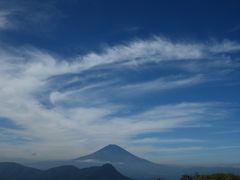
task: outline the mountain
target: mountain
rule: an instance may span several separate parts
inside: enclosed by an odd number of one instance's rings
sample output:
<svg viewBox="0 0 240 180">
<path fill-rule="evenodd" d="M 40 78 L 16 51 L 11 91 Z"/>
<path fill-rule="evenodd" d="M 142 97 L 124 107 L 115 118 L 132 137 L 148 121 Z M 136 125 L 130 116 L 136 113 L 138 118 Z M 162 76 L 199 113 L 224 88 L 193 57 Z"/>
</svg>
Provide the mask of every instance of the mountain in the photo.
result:
<svg viewBox="0 0 240 180">
<path fill-rule="evenodd" d="M 134 155 L 124 149 L 119 146 L 112 144 L 109 145 L 91 154 L 74 159 L 77 161 L 94 162 L 104 162 L 119 163 L 119 164 L 126 163 L 124 164 L 133 163 L 150 163 L 149 161 L 145 160 Z"/>
<path fill-rule="evenodd" d="M 152 179 L 159 176 L 160 175 L 164 176 L 167 174 L 171 174 L 168 166 L 154 163 L 136 156 L 117 145 L 111 144 L 107 146 L 106 146 L 99 150 L 91 154 L 85 156 L 79 157 L 73 160 L 75 165 L 81 167 L 85 162 L 85 165 L 90 166 L 98 164 L 109 163 L 113 164 L 121 173 L 126 174 L 126 175 L 135 179 Z"/>
<path fill-rule="evenodd" d="M 79 168 L 83 168 L 103 165 L 107 163 L 111 163 L 115 167 L 117 171 L 131 178 L 139 180 L 150 180 L 155 179 L 159 177 L 166 179 L 174 180 L 180 179 L 181 175 L 186 174 L 192 174 L 196 172 L 202 173 L 202 174 L 218 172 L 227 172 L 236 174 L 240 174 L 240 168 L 222 167 L 182 167 L 174 165 L 165 165 L 154 163 L 150 161 L 141 158 L 116 145 L 111 144 L 106 146 L 99 150 L 88 155 L 78 157 L 74 159 L 66 161 L 51 161 L 38 163 L 30 164 L 30 166 L 39 168 L 44 169 L 57 166 L 67 165 L 71 165 L 75 166 Z"/>
<path fill-rule="evenodd" d="M 52 167 L 67 165 L 73 165 L 79 168 L 82 168 L 102 165 L 107 163 L 111 163 L 118 171 L 125 175 L 134 179 L 148 179 L 148 178 L 152 179 L 152 177 L 157 177 L 160 173 L 165 174 L 169 172 L 161 172 L 163 169 L 163 171 L 167 171 L 166 166 L 159 165 L 149 161 L 136 156 L 122 148 L 122 147 L 112 144 L 110 144 L 97 151 L 85 156 L 80 157 L 67 161 L 52 161 L 40 162 L 28 164 L 29 166 L 42 169 L 48 169 Z"/>
<path fill-rule="evenodd" d="M 40 170 L 33 168 L 24 166 L 20 164 L 9 162 L 3 162 L 5 163 L 0 163 L 0 179 L 3 180 L 67 180 L 97 180 L 95 179 L 104 180 L 131 180 L 130 178 L 126 177 L 121 174 L 110 164 L 106 164 L 102 166 L 98 167 L 93 167 L 81 169 L 79 169 L 73 166 L 69 165 L 51 168 L 51 169 L 43 171 L 44 170 Z"/>
<path fill-rule="evenodd" d="M 110 164 L 104 164 L 103 166 L 97 167 L 92 167 L 81 169 L 79 169 L 73 166 L 67 165 L 69 166 L 63 166 L 52 168 L 48 170 L 43 173 L 44 180 L 91 180 L 97 180 L 95 179 L 104 180 L 113 180 L 111 179 L 118 180 L 131 180 L 130 178 L 126 177 L 121 174 Z"/>
<path fill-rule="evenodd" d="M 42 175 L 42 171 L 37 169 L 24 166 L 16 163 L 10 162 L 4 162 L 0 163 L 0 179 L 3 180 L 32 180 L 36 178 L 34 177 L 39 177 Z"/>
<path fill-rule="evenodd" d="M 150 161 L 146 160 L 134 155 L 121 147 L 113 144 L 110 144 L 95 152 L 85 156 L 79 157 L 73 160 L 74 164 L 80 167 L 85 166 L 89 166 L 99 164 L 110 163 L 114 165 L 118 171 L 132 178 L 137 179 L 142 179 L 146 180 L 155 179 L 159 177 L 166 179 L 170 179 L 172 180 L 180 178 L 182 174 L 189 173 L 193 173 L 197 172 L 201 173 L 224 172 L 229 172 L 233 173 L 238 174 L 240 173 L 240 169 L 236 168 L 211 167 L 182 167 L 174 165 L 165 165 L 154 163 Z"/>
</svg>

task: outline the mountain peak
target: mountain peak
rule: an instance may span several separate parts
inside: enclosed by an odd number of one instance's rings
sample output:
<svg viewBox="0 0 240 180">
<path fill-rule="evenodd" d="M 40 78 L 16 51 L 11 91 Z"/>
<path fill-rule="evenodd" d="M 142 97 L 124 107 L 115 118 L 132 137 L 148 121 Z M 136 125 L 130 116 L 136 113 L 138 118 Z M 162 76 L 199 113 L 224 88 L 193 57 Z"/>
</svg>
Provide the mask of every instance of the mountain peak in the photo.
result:
<svg viewBox="0 0 240 180">
<path fill-rule="evenodd" d="M 109 148 L 118 148 L 123 149 L 121 147 L 115 144 L 110 144 L 104 147 Z"/>
<path fill-rule="evenodd" d="M 139 162 L 144 160 L 142 159 L 137 157 L 121 147 L 117 145 L 113 144 L 110 144 L 91 154 L 81 157 L 77 158 L 76 160 L 87 162 L 106 163 L 120 163 Z"/>
<path fill-rule="evenodd" d="M 104 150 L 105 151 L 110 151 L 108 150 L 113 151 L 117 151 L 128 152 L 126 150 L 119 146 L 114 144 L 110 144 L 106 146 L 99 150 L 100 151 Z"/>
</svg>

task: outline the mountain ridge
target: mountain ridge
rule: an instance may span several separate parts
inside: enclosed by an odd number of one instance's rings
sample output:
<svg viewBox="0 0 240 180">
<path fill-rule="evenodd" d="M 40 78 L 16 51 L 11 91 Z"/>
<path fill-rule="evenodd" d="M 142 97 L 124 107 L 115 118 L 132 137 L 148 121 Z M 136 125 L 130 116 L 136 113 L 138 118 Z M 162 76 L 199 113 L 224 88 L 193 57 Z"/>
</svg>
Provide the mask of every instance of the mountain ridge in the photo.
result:
<svg viewBox="0 0 240 180">
<path fill-rule="evenodd" d="M 25 166 L 17 163 L 11 162 L 0 162 L 0 179 L 3 180 L 58 180 L 96 180 L 94 179 L 108 180 L 112 179 L 117 180 L 131 180 L 131 179 L 125 176 L 120 173 L 110 164 L 105 164 L 102 166 L 80 169 L 74 166 L 70 165 L 61 166 L 48 169 L 49 170 L 41 170 L 34 168 Z"/>
</svg>

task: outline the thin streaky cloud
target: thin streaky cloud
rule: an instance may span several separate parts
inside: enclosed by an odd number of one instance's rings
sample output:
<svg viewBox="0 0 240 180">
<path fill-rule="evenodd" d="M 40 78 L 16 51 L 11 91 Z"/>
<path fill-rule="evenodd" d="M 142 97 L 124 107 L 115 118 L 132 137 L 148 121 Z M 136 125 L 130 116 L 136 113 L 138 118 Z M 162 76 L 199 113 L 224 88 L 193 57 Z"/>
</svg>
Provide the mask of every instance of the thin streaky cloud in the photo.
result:
<svg viewBox="0 0 240 180">
<path fill-rule="evenodd" d="M 197 139 L 181 138 L 177 138 L 173 139 L 169 138 L 168 139 L 156 138 L 145 138 L 141 139 L 137 139 L 132 141 L 132 143 L 139 144 L 156 144 L 154 145 L 159 144 L 171 144 L 188 143 L 201 143 L 205 142 L 205 140 Z"/>
<path fill-rule="evenodd" d="M 195 75 L 197 76 L 187 77 L 167 77 L 161 78 L 151 81 L 143 82 L 136 84 L 124 85 L 126 86 L 121 87 L 121 91 L 125 91 L 127 93 L 133 93 L 140 92 L 144 93 L 148 91 L 166 90 L 184 87 L 189 86 L 191 86 L 202 83 L 208 80 L 204 79 L 204 76 L 202 75 Z"/>
<path fill-rule="evenodd" d="M 11 22 L 10 17 L 12 13 L 11 11 L 0 10 L 0 30 L 5 30 L 10 28 L 13 27 L 12 20 Z"/>
<path fill-rule="evenodd" d="M 152 106 L 140 112 L 134 112 L 122 117 L 120 112 L 130 107 L 126 104 L 112 102 L 112 92 L 125 84 L 129 90 L 136 88 L 141 92 L 145 85 L 145 90 L 150 92 L 156 89 L 177 89 L 181 87 L 193 86 L 197 84 L 206 82 L 205 79 L 209 78 L 209 74 L 200 75 L 192 74 L 177 76 L 169 79 L 169 75 L 158 77 L 154 80 L 146 80 L 139 83 L 135 82 L 130 83 L 126 81 L 120 76 L 110 79 L 106 78 L 99 83 L 95 81 L 90 82 L 86 85 L 74 87 L 61 91 L 53 85 L 58 83 L 60 87 L 70 83 L 65 83 L 54 78 L 71 74 L 79 74 L 80 78 L 84 78 L 83 74 L 94 73 L 98 74 L 99 70 L 103 71 L 112 72 L 115 67 L 125 70 L 132 66 L 131 62 L 136 62 L 136 67 L 140 69 L 148 63 L 155 63 L 161 65 L 162 62 L 204 62 L 213 60 L 217 61 L 219 50 L 216 54 L 210 50 L 212 45 L 201 43 L 186 43 L 176 42 L 161 38 L 157 37 L 147 40 L 139 40 L 106 48 L 100 53 L 90 53 L 69 59 L 65 58 L 57 57 L 46 51 L 27 47 L 19 48 L 15 47 L 1 48 L 0 53 L 0 60 L 1 64 L 0 71 L 0 112 L 1 116 L 11 119 L 15 123 L 21 125 L 25 129 L 12 131 L 8 129 L 4 131 L 10 135 L 1 137 L 5 139 L 1 144 L 1 154 L 13 157 L 20 153 L 22 157 L 28 157 L 29 151 L 36 152 L 38 156 L 32 158 L 46 159 L 50 158 L 69 157 L 81 153 L 94 146 L 99 147 L 114 141 L 117 144 L 125 144 L 130 141 L 131 137 L 142 133 L 163 132 L 170 129 L 178 129 L 184 127 L 191 128 L 193 124 L 211 123 L 213 119 L 217 119 L 228 116 L 223 109 L 230 108 L 223 103 L 205 102 L 188 102 L 158 105 Z M 42 95 L 52 103 L 50 108 L 46 106 L 39 100 L 39 95 Z M 17 137 L 21 138 L 21 143 L 17 145 L 10 143 L 13 137 Z M 103 101 L 89 108 L 90 103 L 96 100 Z M 78 102 L 69 106 L 65 106 L 69 100 Z M 80 145 L 86 147 L 80 152 L 76 152 L 75 148 L 79 149 Z M 231 51 L 223 45 L 222 52 Z M 65 154 L 66 148 L 73 150 L 69 154 Z M 18 146 L 18 153 L 14 154 Z M 11 147 L 12 151 L 8 151 Z M 59 105 L 61 102 L 63 106 Z"/>
</svg>

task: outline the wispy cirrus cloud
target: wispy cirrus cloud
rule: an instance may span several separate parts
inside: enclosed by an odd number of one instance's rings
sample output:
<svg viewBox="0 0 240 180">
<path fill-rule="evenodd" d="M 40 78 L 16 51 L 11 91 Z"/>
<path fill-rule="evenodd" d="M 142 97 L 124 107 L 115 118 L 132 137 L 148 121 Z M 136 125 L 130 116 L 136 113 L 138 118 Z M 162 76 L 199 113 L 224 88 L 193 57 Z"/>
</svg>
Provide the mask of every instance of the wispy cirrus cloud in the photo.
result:
<svg viewBox="0 0 240 180">
<path fill-rule="evenodd" d="M 124 145 L 128 142 L 128 138 L 137 134 L 147 132 L 165 131 L 166 129 L 181 128 L 182 125 L 201 121 L 207 118 L 211 119 L 213 118 L 217 119 L 216 113 L 221 119 L 222 115 L 219 111 L 222 111 L 213 103 L 204 104 L 200 103 L 190 104 L 192 103 L 186 103 L 182 104 L 163 105 L 136 115 L 118 118 L 109 118 L 109 115 L 118 110 L 116 109 L 107 107 L 105 108 L 80 108 L 80 107 L 68 110 L 55 108 L 49 111 L 37 106 L 31 106 L 32 110 L 28 109 L 28 115 L 23 116 L 21 112 L 16 112 L 7 115 L 12 117 L 19 123 L 26 128 L 23 131 L 9 130 L 4 131 L 12 136 L 4 136 L 10 140 L 9 143 L 15 136 L 22 140 L 22 145 L 16 145 L 21 146 L 29 150 L 22 152 L 25 155 L 21 157 L 29 157 L 29 151 L 38 153 L 39 154 L 38 158 L 55 158 L 77 156 L 80 152 L 79 148 L 83 146 L 90 148 L 93 143 L 95 147 L 97 147 L 113 141 L 116 143 Z M 194 142 L 187 139 L 180 139 L 172 142 L 172 144 L 180 143 L 187 143 Z M 44 151 L 47 146 L 50 152 L 55 150 L 53 149 L 60 148 L 57 153 L 51 155 Z M 74 148 L 67 155 L 64 147 L 72 147 L 76 147 L 77 151 L 75 152 Z M 6 140 L 1 143 L 3 147 L 8 144 Z M 143 142 L 139 142 L 139 144 L 146 144 Z M 82 153 L 84 153 L 84 149 L 82 149 Z M 161 139 L 159 143 L 162 144 Z M 3 112 L 1 109 L 1 115 Z M 33 140 L 29 140 L 30 137 Z M 207 119 L 206 121 L 210 123 Z M 91 143 L 89 144 L 90 139 Z M 15 146 L 11 143 L 12 146 Z"/>
<path fill-rule="evenodd" d="M 172 139 L 174 138 L 169 139 L 168 137 L 168 139 L 158 138 L 154 137 L 156 138 L 145 138 L 133 140 L 131 142 L 134 144 L 156 144 L 154 145 L 163 144 L 174 144 L 191 143 L 201 143 L 206 141 L 204 140 L 199 139 L 183 138 L 178 138 Z"/>
<path fill-rule="evenodd" d="M 175 77 L 168 77 L 160 78 L 155 80 L 144 82 L 142 82 L 135 84 L 126 85 L 122 87 L 121 86 L 121 90 L 131 94 L 138 92 L 144 93 L 149 91 L 166 90 L 184 87 L 191 86 L 202 83 L 207 81 L 203 75 L 198 74 L 198 75 L 193 76 L 189 77 L 183 77 L 179 76 Z"/>
<path fill-rule="evenodd" d="M 158 147 L 158 151 L 164 153 L 174 154 L 177 153 L 182 153 L 186 152 L 190 153 L 193 152 L 191 153 L 202 152 L 200 151 L 205 152 L 206 150 L 209 151 L 226 150 L 237 149 L 239 149 L 240 147 L 240 146 L 220 146 L 214 147 L 198 146 L 186 146 L 188 147 L 184 146 L 186 147 Z M 150 149 L 154 152 L 155 148 L 151 147 L 147 147 Z M 144 151 L 147 149 L 143 148 L 142 151 Z"/>
<path fill-rule="evenodd" d="M 10 19 L 11 14 L 12 16 L 12 11 L 1 10 L 0 8 L 0 30 L 5 30 L 13 27 L 13 24 L 11 20 Z"/>
<path fill-rule="evenodd" d="M 207 43 L 177 42 L 158 37 L 145 40 L 137 40 L 103 49 L 100 53 L 91 52 L 87 54 L 69 58 L 57 57 L 46 51 L 27 47 L 17 47 L 2 46 L 0 50 L 0 116 L 10 119 L 16 124 L 24 128 L 20 130 L 6 129 L 0 133 L 5 140 L 1 144 L 1 154 L 14 155 L 14 150 L 7 151 L 11 148 L 18 146 L 22 157 L 29 157 L 29 152 L 36 152 L 39 159 L 50 158 L 69 157 L 83 153 L 88 149 L 97 147 L 112 142 L 122 144 L 127 144 L 131 137 L 139 134 L 193 126 L 197 123 L 207 123 L 228 116 L 223 109 L 230 108 L 226 103 L 207 102 L 177 102 L 169 104 L 150 105 L 139 112 L 121 113 L 130 107 L 125 103 L 111 101 L 114 97 L 131 91 L 141 98 L 143 92 L 150 93 L 154 91 L 185 88 L 207 82 L 210 80 L 214 81 L 213 74 L 218 74 L 219 70 L 235 70 L 232 64 L 236 62 L 230 57 L 224 60 L 221 53 L 230 53 L 240 49 L 238 43 L 223 42 L 211 44 Z M 136 67 L 139 71 L 149 66 L 157 66 L 170 69 L 169 74 L 160 74 L 156 77 L 143 80 L 126 80 L 129 72 L 134 73 Z M 10 143 L 14 137 L 21 137 L 22 145 Z M 194 62 L 201 64 L 196 71 Z M 219 66 L 219 64 L 228 62 L 229 66 Z M 205 69 L 212 70 L 210 75 Z M 65 76 L 69 77 L 67 81 L 63 80 Z M 216 62 L 208 66 L 208 62 Z M 114 74 L 119 70 L 120 74 Z M 70 150 L 66 155 L 66 149 Z M 193 71 L 186 70 L 193 68 Z M 189 62 L 194 66 L 189 66 Z M 107 76 L 102 75 L 107 72 Z M 186 143 L 187 139 L 182 139 Z M 79 147 L 83 147 L 79 152 Z M 168 62 L 173 64 L 164 64 Z M 44 99 L 43 103 L 40 98 Z"/>
</svg>

